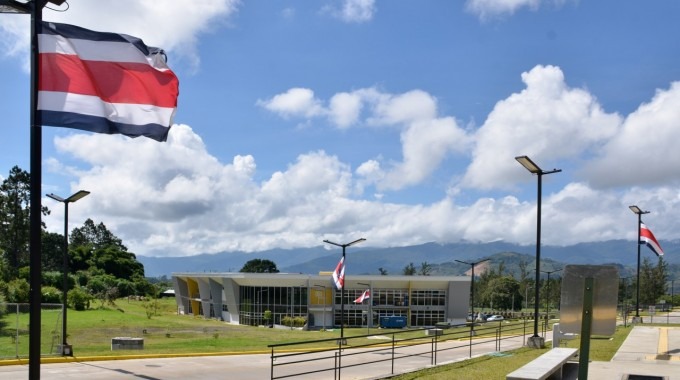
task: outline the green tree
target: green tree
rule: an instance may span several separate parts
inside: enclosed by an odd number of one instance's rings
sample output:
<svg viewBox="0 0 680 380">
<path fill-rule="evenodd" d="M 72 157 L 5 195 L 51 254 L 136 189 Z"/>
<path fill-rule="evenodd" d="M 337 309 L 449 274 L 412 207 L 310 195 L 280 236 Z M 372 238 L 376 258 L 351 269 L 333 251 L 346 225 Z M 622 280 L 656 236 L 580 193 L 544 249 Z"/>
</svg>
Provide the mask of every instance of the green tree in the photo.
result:
<svg viewBox="0 0 680 380">
<path fill-rule="evenodd" d="M 410 263 L 404 267 L 402 271 L 403 275 L 412 276 L 416 274 L 417 272 L 415 265 L 412 262 Z"/>
<path fill-rule="evenodd" d="M 668 264 L 664 261 L 662 257 L 659 257 L 656 268 L 652 266 L 651 262 L 648 258 L 644 258 L 643 262 L 640 268 L 640 301 L 642 304 L 653 305 L 666 293 L 668 270 Z"/>
<path fill-rule="evenodd" d="M 273 261 L 266 259 L 252 259 L 245 263 L 239 272 L 246 273 L 278 273 L 279 271 L 276 265 Z"/>
<path fill-rule="evenodd" d="M 30 194 L 30 175 L 25 171 L 15 165 L 10 171 L 9 176 L 4 180 L 0 186 L 0 248 L 4 253 L 7 262 L 10 269 L 15 271 L 20 267 L 28 265 L 29 255 L 29 236 Z"/>
<path fill-rule="evenodd" d="M 519 307 L 523 298 L 519 291 L 521 283 L 511 276 L 498 276 L 489 280 L 484 289 L 479 289 L 483 304 L 491 305 L 494 309 L 503 310 L 510 310 L 514 306 Z"/>
<path fill-rule="evenodd" d="M 96 226 L 93 220 L 88 218 L 85 222 L 83 227 L 74 229 L 69 236 L 71 246 L 85 246 L 90 245 L 94 248 L 100 248 L 114 246 L 123 251 L 127 251 L 127 247 L 122 244 L 122 240 L 117 237 L 107 229 L 103 222 Z"/>
<path fill-rule="evenodd" d="M 144 268 L 142 263 L 138 261 L 135 254 L 129 251 L 119 238 L 109 231 L 103 223 L 96 224 L 89 218 L 81 228 L 74 229 L 72 233 L 69 248 L 71 272 L 86 273 L 85 277 L 79 275 L 81 286 L 92 286 L 91 282 L 94 277 L 104 274 L 119 279 L 124 279 L 129 282 L 119 283 L 120 287 L 112 283 L 110 287 L 115 287 L 119 296 L 125 296 L 133 294 L 144 295 L 153 295 L 155 289 L 144 277 Z M 98 290 L 91 293 L 97 295 L 99 299 L 110 298 L 112 295 Z M 95 282 L 95 286 L 100 284 Z"/>
<path fill-rule="evenodd" d="M 418 275 L 425 276 L 429 276 L 431 273 L 433 268 L 432 264 L 426 262 L 422 262 L 420 267 L 418 271 Z"/>
<path fill-rule="evenodd" d="M 135 255 L 129 252 L 121 250 L 115 246 L 109 246 L 96 249 L 90 260 L 90 266 L 101 270 L 105 273 L 113 276 L 117 278 L 124 278 L 128 279 L 136 277 L 143 277 L 144 273 L 144 269 L 143 264 L 137 261 Z"/>
<path fill-rule="evenodd" d="M 41 251 L 42 267 L 43 271 L 57 271 L 61 272 L 63 269 L 63 254 L 64 236 L 60 234 L 43 231 L 41 241 Z"/>
<path fill-rule="evenodd" d="M 386 269 L 382 267 L 380 267 L 379 270 L 380 275 L 384 276 L 388 275 L 388 273 L 387 269 Z"/>
</svg>

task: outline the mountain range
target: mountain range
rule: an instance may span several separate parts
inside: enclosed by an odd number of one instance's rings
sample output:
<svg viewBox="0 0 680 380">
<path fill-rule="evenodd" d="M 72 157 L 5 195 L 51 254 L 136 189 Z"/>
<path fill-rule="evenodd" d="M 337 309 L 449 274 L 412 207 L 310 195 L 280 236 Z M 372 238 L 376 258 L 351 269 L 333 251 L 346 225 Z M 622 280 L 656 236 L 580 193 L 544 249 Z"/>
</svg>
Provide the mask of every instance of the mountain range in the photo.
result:
<svg viewBox="0 0 680 380">
<path fill-rule="evenodd" d="M 489 258 L 488 266 L 496 266 L 502 262 L 507 273 L 518 273 L 520 261 L 528 262 L 528 268 L 535 268 L 535 245 L 521 245 L 499 241 L 486 243 L 463 242 L 442 244 L 432 243 L 411 246 L 380 248 L 353 246 L 346 249 L 346 271 L 347 275 L 380 274 L 380 267 L 389 274 L 402 274 L 403 269 L 412 262 L 417 269 L 424 263 L 431 265 L 431 275 L 460 275 L 470 270 L 470 265 L 459 263 L 454 260 L 473 262 Z M 177 272 L 238 272 L 247 261 L 254 259 L 267 259 L 273 261 L 281 272 L 316 274 L 323 271 L 333 271 L 341 256 L 342 250 L 336 247 L 319 246 L 310 248 L 290 249 L 275 249 L 257 252 L 226 252 L 179 257 L 151 257 L 139 255 L 137 259 L 144 265 L 146 277 L 170 276 Z M 637 263 L 637 248 L 632 240 L 611 240 L 602 242 L 581 243 L 569 246 L 541 246 L 541 270 L 549 271 L 558 269 L 567 264 L 617 264 L 623 272 L 634 271 Z M 664 259 L 669 265 L 669 273 L 680 273 L 680 241 L 661 241 L 665 253 Z M 649 258 L 655 266 L 658 258 L 651 250 L 641 245 L 641 259 Z"/>
</svg>

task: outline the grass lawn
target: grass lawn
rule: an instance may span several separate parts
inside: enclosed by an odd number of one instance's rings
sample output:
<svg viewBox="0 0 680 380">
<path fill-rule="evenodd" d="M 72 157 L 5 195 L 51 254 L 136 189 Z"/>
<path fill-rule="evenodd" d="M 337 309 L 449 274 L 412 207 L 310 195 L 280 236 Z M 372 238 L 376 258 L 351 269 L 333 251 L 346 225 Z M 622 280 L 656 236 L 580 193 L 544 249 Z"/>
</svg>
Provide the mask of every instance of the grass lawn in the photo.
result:
<svg viewBox="0 0 680 380">
<path fill-rule="evenodd" d="M 507 374 L 519 368 L 549 350 L 549 348 L 541 349 L 521 348 L 503 353 L 504 356 L 494 356 L 488 355 L 463 361 L 393 377 L 396 380 L 410 380 L 414 379 L 429 380 L 468 379 L 479 379 L 500 380 L 505 379 Z M 590 354 L 590 360 L 599 361 L 609 361 L 632 330 L 632 326 L 624 327 L 619 325 L 613 337 L 595 337 L 591 339 Z M 568 342 L 568 347 L 578 348 L 581 340 L 575 339 Z"/>
<path fill-rule="evenodd" d="M 157 313 L 149 319 L 143 302 L 124 299 L 118 300 L 115 305 L 106 305 L 100 308 L 98 302 L 92 310 L 78 311 L 68 309 L 68 341 L 73 347 L 74 356 L 106 356 L 132 354 L 177 354 L 262 351 L 269 352 L 268 345 L 272 344 L 304 341 L 340 337 L 339 329 L 324 331 L 307 331 L 257 327 L 228 324 L 220 321 L 184 315 L 177 315 L 175 298 L 159 299 Z M 28 323 L 29 317 L 27 313 L 6 313 L 1 320 L 7 324 L 0 332 L 0 359 L 5 358 L 28 357 Z M 44 311 L 42 315 L 41 342 L 41 351 L 43 355 L 55 354 L 60 341 L 58 333 L 61 328 L 60 311 Z M 144 351 L 126 350 L 111 351 L 111 340 L 115 337 L 144 337 Z M 345 328 L 345 337 L 366 335 L 366 328 Z M 397 330 L 381 329 L 379 334 L 387 334 Z M 16 326 L 20 327 L 17 346 Z M 355 344 L 369 343 L 360 339 Z M 377 329 L 371 329 L 371 333 L 377 333 Z M 329 342 L 327 346 L 332 346 L 334 342 Z"/>
</svg>

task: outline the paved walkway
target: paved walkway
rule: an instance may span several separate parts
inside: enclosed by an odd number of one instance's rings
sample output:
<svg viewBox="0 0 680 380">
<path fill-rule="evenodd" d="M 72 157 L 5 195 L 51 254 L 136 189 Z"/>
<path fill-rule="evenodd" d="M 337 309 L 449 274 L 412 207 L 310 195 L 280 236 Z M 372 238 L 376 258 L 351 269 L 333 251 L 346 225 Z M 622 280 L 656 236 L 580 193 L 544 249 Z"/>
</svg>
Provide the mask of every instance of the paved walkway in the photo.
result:
<svg viewBox="0 0 680 380">
<path fill-rule="evenodd" d="M 632 331 L 610 362 L 590 362 L 589 367 L 589 379 L 623 379 L 625 375 L 665 376 L 667 380 L 680 380 L 680 328 L 674 327 L 650 327 L 638 324 Z"/>
</svg>

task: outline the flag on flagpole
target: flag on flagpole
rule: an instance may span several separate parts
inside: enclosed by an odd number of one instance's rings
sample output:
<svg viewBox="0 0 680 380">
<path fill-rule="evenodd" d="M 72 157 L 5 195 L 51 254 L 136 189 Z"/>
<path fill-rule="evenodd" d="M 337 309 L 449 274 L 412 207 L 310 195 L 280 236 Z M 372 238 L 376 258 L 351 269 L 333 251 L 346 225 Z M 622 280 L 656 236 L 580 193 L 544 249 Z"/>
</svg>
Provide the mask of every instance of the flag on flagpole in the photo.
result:
<svg viewBox="0 0 680 380">
<path fill-rule="evenodd" d="M 343 256 L 333 272 L 332 277 L 335 285 L 338 290 L 342 289 L 344 287 L 345 267 L 344 262 L 344 258 Z"/>
<path fill-rule="evenodd" d="M 122 34 L 98 32 L 71 25 L 48 22 L 42 22 L 42 28 L 38 35 L 39 59 L 38 110 L 41 125 L 80 129 L 97 133 L 122 134 L 132 137 L 144 136 L 159 141 L 165 141 L 174 117 L 179 91 L 179 80 L 166 64 L 163 49 L 146 46 L 141 39 Z"/>
<path fill-rule="evenodd" d="M 639 244 L 645 244 L 658 256 L 663 256 L 664 253 L 660 245 L 651 230 L 642 222 L 640 225 L 640 240 Z"/>
<path fill-rule="evenodd" d="M 363 301 L 370 298 L 370 289 L 367 289 L 362 293 L 363 294 L 352 302 L 356 303 L 363 303 Z"/>
</svg>

